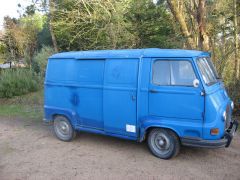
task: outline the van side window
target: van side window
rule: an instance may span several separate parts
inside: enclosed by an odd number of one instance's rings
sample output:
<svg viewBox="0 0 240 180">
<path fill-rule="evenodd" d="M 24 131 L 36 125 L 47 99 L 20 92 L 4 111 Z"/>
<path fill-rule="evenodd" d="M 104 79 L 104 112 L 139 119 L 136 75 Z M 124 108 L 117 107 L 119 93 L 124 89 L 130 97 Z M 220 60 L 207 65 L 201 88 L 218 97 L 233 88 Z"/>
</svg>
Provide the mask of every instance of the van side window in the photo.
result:
<svg viewBox="0 0 240 180">
<path fill-rule="evenodd" d="M 163 85 L 182 86 L 192 86 L 193 84 L 194 79 L 196 79 L 196 78 L 192 65 L 189 61 L 183 61 L 185 60 L 179 61 L 175 61 L 157 60 L 153 65 L 153 83 L 157 85 Z"/>
</svg>

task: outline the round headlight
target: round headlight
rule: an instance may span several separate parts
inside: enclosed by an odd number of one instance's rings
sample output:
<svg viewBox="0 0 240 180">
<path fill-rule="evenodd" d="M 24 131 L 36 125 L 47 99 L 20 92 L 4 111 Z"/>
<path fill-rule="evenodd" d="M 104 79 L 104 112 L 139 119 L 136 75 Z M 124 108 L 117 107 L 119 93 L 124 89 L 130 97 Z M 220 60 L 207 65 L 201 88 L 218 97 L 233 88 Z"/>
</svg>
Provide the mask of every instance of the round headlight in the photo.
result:
<svg viewBox="0 0 240 180">
<path fill-rule="evenodd" d="M 223 118 L 225 122 L 227 118 L 226 114 L 226 111 L 223 112 Z"/>
<path fill-rule="evenodd" d="M 231 104 L 231 108 L 234 109 L 234 102 L 232 100 Z"/>
</svg>

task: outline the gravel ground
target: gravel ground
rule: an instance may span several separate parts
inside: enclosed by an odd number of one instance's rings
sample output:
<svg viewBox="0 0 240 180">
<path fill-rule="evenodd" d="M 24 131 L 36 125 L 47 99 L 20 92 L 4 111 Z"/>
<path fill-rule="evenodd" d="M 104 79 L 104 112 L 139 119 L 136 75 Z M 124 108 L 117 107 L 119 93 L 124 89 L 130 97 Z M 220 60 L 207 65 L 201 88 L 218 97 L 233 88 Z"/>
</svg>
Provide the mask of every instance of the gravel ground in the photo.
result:
<svg viewBox="0 0 240 180">
<path fill-rule="evenodd" d="M 146 143 L 139 143 L 115 138 L 92 134 L 84 133 L 79 133 L 75 140 L 71 142 L 62 142 L 56 139 L 52 132 L 51 127 L 44 125 L 40 122 L 15 118 L 8 118 L 0 117 L 0 180 L 6 180 L 19 179 L 23 180 L 30 179 L 82 179 L 140 179 L 185 179 L 240 179 L 240 139 L 239 132 L 235 137 L 230 147 L 225 149 L 207 149 L 182 147 L 179 155 L 173 159 L 169 160 L 162 160 L 155 157 L 149 152 Z"/>
</svg>

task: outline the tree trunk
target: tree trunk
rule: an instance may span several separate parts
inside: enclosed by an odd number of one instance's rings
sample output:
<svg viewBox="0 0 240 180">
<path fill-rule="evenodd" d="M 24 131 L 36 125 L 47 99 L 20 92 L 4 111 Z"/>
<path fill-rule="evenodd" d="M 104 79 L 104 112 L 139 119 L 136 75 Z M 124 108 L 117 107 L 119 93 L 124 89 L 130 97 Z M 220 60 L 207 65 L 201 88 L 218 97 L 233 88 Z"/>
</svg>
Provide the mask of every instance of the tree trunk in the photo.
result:
<svg viewBox="0 0 240 180">
<path fill-rule="evenodd" d="M 239 44 L 238 39 L 238 29 L 237 14 L 237 0 L 233 0 L 234 8 L 234 49 L 235 47 L 234 52 L 234 61 L 235 69 L 234 67 L 235 72 L 235 76 L 237 80 L 238 79 L 240 78 L 240 71 L 239 73 L 240 65 L 240 61 L 238 59 L 238 50 L 239 46 L 238 42 Z"/>
<path fill-rule="evenodd" d="M 208 51 L 209 49 L 209 38 L 207 34 L 205 29 L 206 27 L 206 19 L 205 0 L 199 0 L 199 2 L 197 12 L 197 19 L 199 31 L 199 41 L 198 45 L 201 50 Z"/>
<path fill-rule="evenodd" d="M 167 0 L 167 2 L 176 21 L 179 23 L 181 31 L 183 35 L 187 40 L 187 42 L 188 48 L 192 49 L 196 48 L 193 38 L 192 38 L 190 33 L 189 31 L 183 15 L 178 8 L 178 2 L 177 4 L 176 0 Z"/>
<path fill-rule="evenodd" d="M 54 0 L 49 0 L 49 28 L 52 40 L 53 45 L 55 52 L 59 52 L 58 51 L 57 41 L 53 30 L 52 22 L 53 14 L 54 4 Z"/>
</svg>

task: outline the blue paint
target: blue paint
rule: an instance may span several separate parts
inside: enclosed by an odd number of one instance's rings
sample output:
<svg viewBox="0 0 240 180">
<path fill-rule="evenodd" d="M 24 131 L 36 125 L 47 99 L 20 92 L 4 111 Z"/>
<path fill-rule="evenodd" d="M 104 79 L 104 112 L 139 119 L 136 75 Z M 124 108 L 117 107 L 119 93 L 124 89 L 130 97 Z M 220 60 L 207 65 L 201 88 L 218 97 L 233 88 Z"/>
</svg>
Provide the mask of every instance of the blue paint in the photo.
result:
<svg viewBox="0 0 240 180">
<path fill-rule="evenodd" d="M 209 86 L 204 83 L 203 77 L 196 62 L 199 57 L 209 57 L 209 54 L 203 51 L 159 49 L 155 48 L 151 49 L 117 50 L 87 51 L 59 53 L 50 57 L 48 63 L 45 81 L 45 121 L 52 121 L 55 115 L 64 115 L 69 119 L 75 129 L 81 131 L 85 131 L 139 141 L 143 140 L 147 130 L 153 127 L 159 127 L 171 129 L 181 138 L 188 137 L 209 140 L 214 140 L 223 138 L 225 130 L 225 123 L 223 119 L 223 113 L 231 102 L 227 94 L 221 81 Z M 192 69 L 196 78 L 200 81 L 198 87 L 179 85 L 158 85 L 153 83 L 153 67 L 155 61 L 187 61 Z M 218 135 L 210 135 L 211 128 L 219 128 L 220 132 Z M 127 131 L 127 125 L 136 129 Z M 181 73 L 176 67 L 171 71 Z"/>
</svg>

